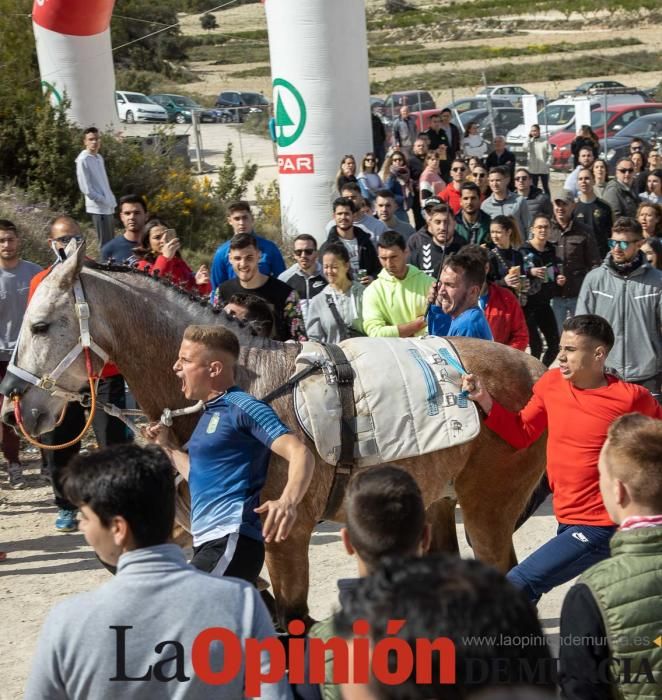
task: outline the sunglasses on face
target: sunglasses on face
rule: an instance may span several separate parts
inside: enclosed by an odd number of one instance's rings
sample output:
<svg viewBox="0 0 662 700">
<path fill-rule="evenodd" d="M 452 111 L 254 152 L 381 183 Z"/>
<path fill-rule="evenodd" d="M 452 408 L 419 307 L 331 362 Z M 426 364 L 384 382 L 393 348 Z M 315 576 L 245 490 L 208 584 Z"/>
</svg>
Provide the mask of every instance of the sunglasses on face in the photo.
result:
<svg viewBox="0 0 662 700">
<path fill-rule="evenodd" d="M 618 172 L 625 174 L 633 173 L 635 169 L 631 168 L 620 168 L 619 167 Z"/>
<path fill-rule="evenodd" d="M 529 178 L 526 176 L 518 176 L 514 178 L 516 182 L 517 181 L 525 181 Z"/>
<path fill-rule="evenodd" d="M 315 249 L 311 248 L 305 248 L 303 249 L 296 249 L 293 251 L 295 256 L 300 257 L 298 256 L 305 255 L 312 255 L 315 251 Z"/>
<path fill-rule="evenodd" d="M 472 173 L 473 177 L 480 178 L 484 178 L 488 174 L 480 172 L 474 172 L 476 173 Z"/>
<path fill-rule="evenodd" d="M 624 252 L 628 247 L 634 243 L 634 241 L 620 241 L 613 239 L 609 239 L 608 242 L 609 248 L 613 250 L 614 249 L 619 248 Z"/>
<path fill-rule="evenodd" d="M 66 246 L 71 240 L 75 240 L 77 243 L 81 243 L 83 240 L 82 236 L 63 236 L 58 238 L 54 239 L 55 242 L 64 246 Z"/>
<path fill-rule="evenodd" d="M 462 172 L 466 171 L 466 168 L 464 167 L 453 167 L 451 170 L 454 172 Z"/>
</svg>

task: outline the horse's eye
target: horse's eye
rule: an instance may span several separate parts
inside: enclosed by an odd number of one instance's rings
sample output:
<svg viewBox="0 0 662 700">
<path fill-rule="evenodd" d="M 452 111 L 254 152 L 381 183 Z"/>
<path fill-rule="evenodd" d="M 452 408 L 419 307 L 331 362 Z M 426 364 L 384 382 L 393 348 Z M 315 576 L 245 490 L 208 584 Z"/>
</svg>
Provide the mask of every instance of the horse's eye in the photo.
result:
<svg viewBox="0 0 662 700">
<path fill-rule="evenodd" d="M 39 322 L 32 325 L 31 329 L 34 334 L 45 334 L 48 330 L 49 324 L 45 322 Z"/>
</svg>

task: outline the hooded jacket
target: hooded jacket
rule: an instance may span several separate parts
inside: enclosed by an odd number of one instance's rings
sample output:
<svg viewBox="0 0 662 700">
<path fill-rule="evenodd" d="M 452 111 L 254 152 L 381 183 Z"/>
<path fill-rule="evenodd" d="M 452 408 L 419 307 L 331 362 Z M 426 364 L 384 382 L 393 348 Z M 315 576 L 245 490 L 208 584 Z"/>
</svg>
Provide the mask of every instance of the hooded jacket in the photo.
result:
<svg viewBox="0 0 662 700">
<path fill-rule="evenodd" d="M 405 278 L 400 280 L 383 269 L 377 279 L 368 286 L 363 296 L 363 327 L 367 335 L 373 337 L 399 337 L 398 325 L 411 322 L 424 315 L 427 307 L 427 296 L 433 281 L 429 276 L 412 265 L 408 265 Z M 422 335 L 427 332 L 424 327 L 416 335 Z"/>
<path fill-rule="evenodd" d="M 612 327 L 616 341 L 607 359 L 607 364 L 615 369 L 628 382 L 639 382 L 649 379 L 662 371 L 662 272 L 653 268 L 645 261 L 628 275 L 623 275 L 611 266 L 607 255 L 602 265 L 587 274 L 578 297 L 576 314 L 596 314 L 606 319 Z"/>
<path fill-rule="evenodd" d="M 365 269 L 368 275 L 376 278 L 380 272 L 381 268 L 375 247 L 369 234 L 356 226 L 353 226 L 353 233 L 358 245 L 359 268 Z M 319 253 L 319 258 L 322 258 L 327 246 L 331 243 L 343 242 L 337 231 L 337 227 L 333 226 L 329 232 L 327 240 L 321 247 Z"/>
<path fill-rule="evenodd" d="M 307 311 L 311 300 L 327 285 L 327 281 L 322 273 L 322 267 L 317 261 L 314 273 L 310 275 L 306 275 L 301 269 L 298 263 L 295 263 L 277 277 L 279 280 L 286 283 L 296 291 L 299 296 L 301 309 L 305 320 L 307 323 Z"/>
<path fill-rule="evenodd" d="M 614 219 L 625 216 L 629 217 L 636 218 L 636 213 L 641 201 L 631 188 L 614 179 L 607 182 L 602 199 L 611 207 L 613 213 Z"/>
</svg>

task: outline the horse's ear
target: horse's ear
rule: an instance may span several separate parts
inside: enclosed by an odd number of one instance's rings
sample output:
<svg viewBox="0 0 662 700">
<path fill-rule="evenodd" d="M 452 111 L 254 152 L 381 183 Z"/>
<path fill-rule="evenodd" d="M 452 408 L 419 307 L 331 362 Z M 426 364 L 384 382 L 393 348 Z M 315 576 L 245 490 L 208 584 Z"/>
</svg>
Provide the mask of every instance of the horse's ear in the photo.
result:
<svg viewBox="0 0 662 700">
<path fill-rule="evenodd" d="M 64 289 L 72 288 L 74 280 L 82 268 L 85 258 L 86 245 L 84 240 L 75 250 L 70 251 L 69 248 L 73 242 L 72 240 L 68 245 L 65 251 L 67 255 L 66 260 L 59 266 L 59 286 Z"/>
</svg>

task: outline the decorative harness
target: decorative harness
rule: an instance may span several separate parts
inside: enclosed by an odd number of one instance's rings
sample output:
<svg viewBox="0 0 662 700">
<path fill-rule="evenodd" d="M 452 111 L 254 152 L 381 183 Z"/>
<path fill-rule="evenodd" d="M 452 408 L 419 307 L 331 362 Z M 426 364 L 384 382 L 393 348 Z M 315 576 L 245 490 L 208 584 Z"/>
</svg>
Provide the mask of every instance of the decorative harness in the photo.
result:
<svg viewBox="0 0 662 700">
<path fill-rule="evenodd" d="M 136 409 L 122 409 L 112 404 L 102 403 L 97 400 L 97 393 L 99 376 L 94 373 L 91 354 L 97 355 L 104 365 L 110 357 L 92 338 L 89 327 L 90 311 L 79 276 L 74 281 L 75 312 L 78 319 L 80 333 L 78 342 L 61 361 L 53 371 L 40 377 L 18 366 L 15 362 L 19 342 L 17 342 L 6 371 L 53 396 L 58 396 L 69 402 L 76 401 L 89 410 L 89 416 L 80 433 L 74 438 L 65 443 L 57 445 L 49 445 L 42 443 L 31 436 L 25 428 L 22 417 L 19 391 L 14 391 L 11 396 L 13 403 L 16 422 L 24 438 L 31 444 L 44 450 L 58 450 L 67 448 L 79 442 L 92 424 L 98 405 L 108 414 L 121 420 L 137 435 L 140 430 L 128 416 L 144 417 L 144 412 Z M 84 356 L 90 393 L 73 392 L 60 386 L 57 382 L 63 374 L 78 358 L 82 353 Z M 203 408 L 203 402 L 199 402 L 192 406 L 176 410 L 164 409 L 161 421 L 167 427 L 172 426 L 172 418 L 197 412 Z M 66 408 L 66 404 L 56 425 L 62 422 Z"/>
</svg>

